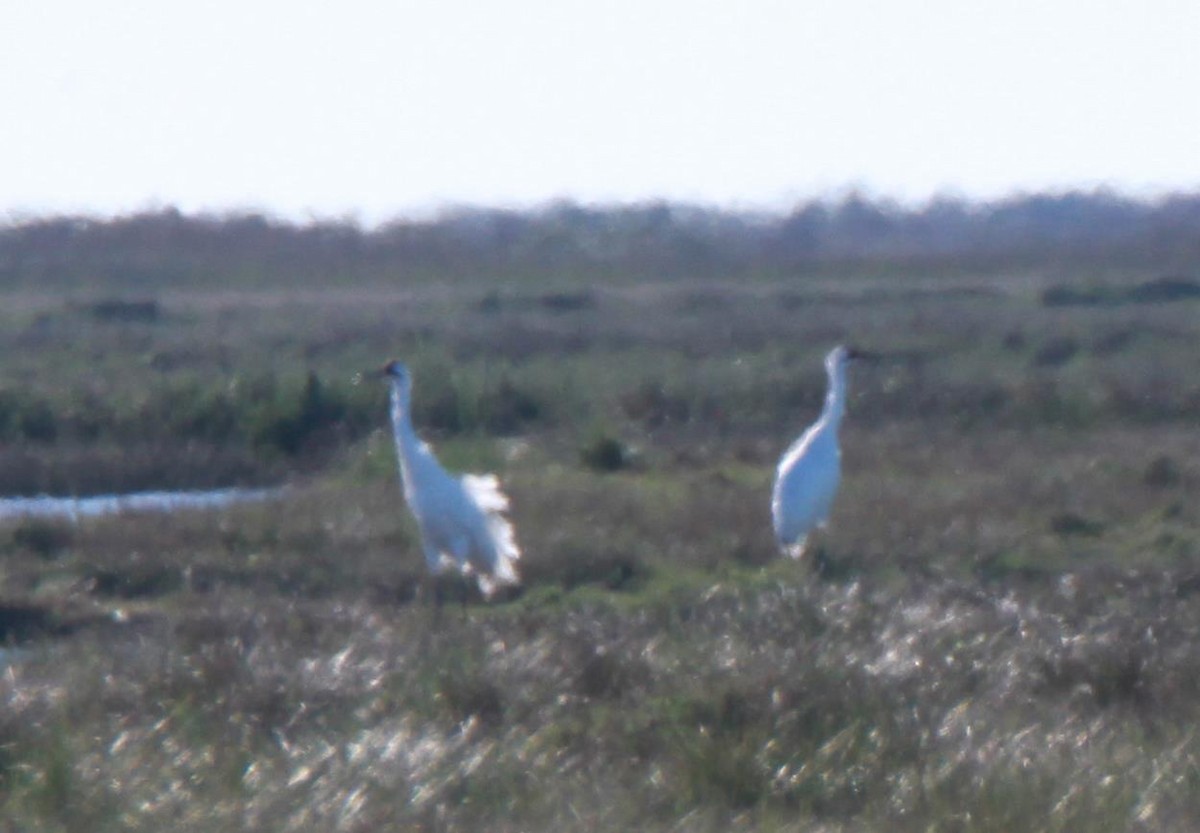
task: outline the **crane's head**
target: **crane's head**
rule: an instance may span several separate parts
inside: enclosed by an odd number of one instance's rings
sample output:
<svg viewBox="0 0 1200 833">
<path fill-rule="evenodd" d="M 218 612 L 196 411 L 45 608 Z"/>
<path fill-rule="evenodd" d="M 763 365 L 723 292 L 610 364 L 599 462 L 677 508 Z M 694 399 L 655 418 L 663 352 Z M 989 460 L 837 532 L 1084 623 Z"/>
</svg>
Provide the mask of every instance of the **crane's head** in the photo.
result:
<svg viewBox="0 0 1200 833">
<path fill-rule="evenodd" d="M 851 361 L 874 359 L 875 355 L 852 346 L 838 345 L 827 354 L 825 361 L 826 367 L 831 370 L 837 368 L 843 367 Z"/>
<path fill-rule="evenodd" d="M 406 365 L 402 362 L 398 360 L 390 360 L 377 373 L 399 387 L 405 395 L 410 394 L 412 382 L 411 374 Z"/>
<path fill-rule="evenodd" d="M 380 368 L 379 374 L 394 378 L 406 378 L 409 374 L 407 367 L 404 363 L 398 360 L 390 360 Z"/>
<path fill-rule="evenodd" d="M 841 375 L 849 365 L 860 361 L 867 362 L 877 361 L 881 358 L 878 354 L 847 345 L 838 345 L 828 353 L 825 359 L 826 372 L 832 376 L 836 374 Z"/>
</svg>

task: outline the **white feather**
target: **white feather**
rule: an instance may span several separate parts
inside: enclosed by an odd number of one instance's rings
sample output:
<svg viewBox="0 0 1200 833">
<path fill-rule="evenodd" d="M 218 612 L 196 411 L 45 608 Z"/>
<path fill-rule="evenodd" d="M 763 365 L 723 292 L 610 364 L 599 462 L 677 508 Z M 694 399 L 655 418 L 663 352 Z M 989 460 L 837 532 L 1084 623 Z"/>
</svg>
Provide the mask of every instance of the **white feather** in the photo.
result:
<svg viewBox="0 0 1200 833">
<path fill-rule="evenodd" d="M 845 366 L 849 353 L 840 345 L 828 354 L 825 365 L 829 378 L 829 386 L 823 410 L 818 420 L 785 452 L 778 465 L 771 503 L 773 524 L 777 542 L 783 551 L 795 559 L 801 557 L 811 531 L 826 524 L 840 484 L 841 470 L 838 431 L 845 407 Z"/>
<path fill-rule="evenodd" d="M 436 575 L 448 562 L 455 564 L 465 574 L 474 575 L 482 592 L 489 597 L 500 585 L 519 583 L 515 563 L 520 556 L 513 526 L 502 514 L 509 509 L 509 500 L 501 490 L 498 479 L 493 474 L 453 476 L 442 467 L 429 447 L 416 436 L 410 417 L 411 379 L 405 366 L 393 361 L 386 369 L 392 383 L 392 422 L 405 499 L 418 525 L 428 568 Z"/>
</svg>

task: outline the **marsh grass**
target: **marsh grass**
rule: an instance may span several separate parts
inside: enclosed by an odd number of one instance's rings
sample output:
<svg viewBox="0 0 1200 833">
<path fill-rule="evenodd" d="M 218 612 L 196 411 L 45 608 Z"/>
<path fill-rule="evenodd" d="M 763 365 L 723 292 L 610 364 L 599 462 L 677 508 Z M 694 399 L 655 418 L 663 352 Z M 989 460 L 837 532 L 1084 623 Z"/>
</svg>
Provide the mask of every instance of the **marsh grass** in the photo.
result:
<svg viewBox="0 0 1200 833">
<path fill-rule="evenodd" d="M 22 520 L 0 526 L 0 631 L 13 658 L 0 677 L 0 816 L 18 830 L 603 830 L 1192 831 L 1200 822 L 1197 713 L 1200 559 L 1198 388 L 1190 350 L 1200 327 L 1195 300 L 1106 294 L 1106 303 L 1061 303 L 1062 275 L 908 278 L 897 275 L 600 287 L 488 284 L 192 291 L 70 300 L 22 295 L 0 309 L 5 374 L 0 414 L 0 479 L 11 493 L 289 482 L 283 500 L 216 511 L 85 519 L 73 524 Z M 501 473 L 524 551 L 522 592 L 485 604 L 469 582 L 450 582 L 440 610 L 417 599 L 423 568 L 414 527 L 401 502 L 382 389 L 360 374 L 397 355 L 414 367 L 417 427 L 451 469 Z M 845 478 L 833 520 L 807 562 L 777 558 L 766 507 L 774 460 L 821 408 L 823 351 L 843 338 L 886 353 L 884 363 L 856 369 L 843 433 Z"/>
</svg>

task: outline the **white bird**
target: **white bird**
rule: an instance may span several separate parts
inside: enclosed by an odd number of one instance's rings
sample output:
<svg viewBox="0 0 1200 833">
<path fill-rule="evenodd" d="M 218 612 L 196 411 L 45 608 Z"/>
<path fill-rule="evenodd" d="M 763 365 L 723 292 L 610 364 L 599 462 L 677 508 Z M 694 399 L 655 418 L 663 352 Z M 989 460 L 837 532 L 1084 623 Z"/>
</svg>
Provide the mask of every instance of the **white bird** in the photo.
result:
<svg viewBox="0 0 1200 833">
<path fill-rule="evenodd" d="M 828 377 L 828 390 L 820 417 L 788 449 L 778 464 L 771 505 L 773 524 L 777 542 L 784 552 L 794 558 L 802 557 L 810 532 L 825 526 L 840 483 L 840 452 L 838 432 L 845 409 L 847 363 L 853 359 L 867 357 L 864 353 L 838 345 L 826 356 L 824 364 Z"/>
<path fill-rule="evenodd" d="M 429 446 L 416 435 L 411 418 L 412 379 L 408 368 L 400 361 L 390 361 L 381 371 L 391 382 L 391 418 L 405 500 L 418 525 L 427 567 L 434 577 L 449 563 L 457 565 L 464 574 L 474 574 L 484 596 L 491 596 L 499 586 L 520 583 L 515 564 L 521 553 L 516 541 L 513 526 L 503 515 L 510 505 L 494 474 L 453 476 L 440 465 Z"/>
</svg>

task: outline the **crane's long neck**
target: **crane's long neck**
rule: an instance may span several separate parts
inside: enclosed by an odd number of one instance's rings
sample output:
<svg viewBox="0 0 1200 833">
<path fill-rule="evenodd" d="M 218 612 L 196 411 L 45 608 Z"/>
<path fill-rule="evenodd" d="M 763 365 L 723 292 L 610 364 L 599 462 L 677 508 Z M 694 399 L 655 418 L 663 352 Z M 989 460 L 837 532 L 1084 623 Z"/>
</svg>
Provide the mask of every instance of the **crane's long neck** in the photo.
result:
<svg viewBox="0 0 1200 833">
<path fill-rule="evenodd" d="M 414 463 L 417 458 L 424 450 L 424 445 L 416 434 L 411 421 L 408 392 L 404 390 L 399 382 L 392 383 L 390 402 L 392 426 L 402 478 L 407 489 Z"/>
<path fill-rule="evenodd" d="M 831 362 L 827 364 L 828 388 L 821 416 L 821 420 L 824 424 L 829 425 L 836 431 L 845 412 L 846 380 L 845 362 Z"/>
</svg>

